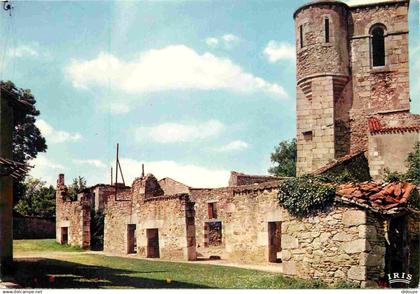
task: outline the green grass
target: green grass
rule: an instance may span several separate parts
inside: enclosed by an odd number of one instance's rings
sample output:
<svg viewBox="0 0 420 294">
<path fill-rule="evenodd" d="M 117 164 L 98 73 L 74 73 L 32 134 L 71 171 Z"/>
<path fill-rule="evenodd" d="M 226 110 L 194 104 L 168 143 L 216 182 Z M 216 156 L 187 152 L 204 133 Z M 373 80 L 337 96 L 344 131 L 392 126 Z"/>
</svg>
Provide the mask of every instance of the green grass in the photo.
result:
<svg viewBox="0 0 420 294">
<path fill-rule="evenodd" d="M 189 263 L 181 263 L 144 260 L 120 257 L 113 257 L 80 252 L 80 254 L 61 254 L 57 257 L 48 257 L 48 251 L 74 251 L 75 249 L 57 244 L 52 240 L 28 240 L 15 242 L 15 255 L 38 251 L 48 258 L 42 257 L 19 259 L 15 260 L 15 279 L 21 286 L 33 288 L 323 288 L 324 284 L 316 280 L 308 281 L 283 277 L 282 275 L 252 270 L 221 266 Z"/>
<path fill-rule="evenodd" d="M 50 251 L 59 252 L 71 252 L 84 251 L 80 247 L 76 247 L 68 245 L 61 245 L 57 243 L 54 239 L 43 239 L 39 240 L 14 240 L 13 243 L 14 254 L 24 254 L 30 252 L 52 252 Z"/>
</svg>

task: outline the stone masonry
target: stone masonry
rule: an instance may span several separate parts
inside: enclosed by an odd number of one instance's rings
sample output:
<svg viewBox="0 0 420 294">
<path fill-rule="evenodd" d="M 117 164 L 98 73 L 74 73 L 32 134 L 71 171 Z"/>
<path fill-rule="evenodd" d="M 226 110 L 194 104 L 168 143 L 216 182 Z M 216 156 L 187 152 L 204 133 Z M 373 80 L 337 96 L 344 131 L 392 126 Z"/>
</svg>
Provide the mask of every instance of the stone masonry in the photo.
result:
<svg viewBox="0 0 420 294">
<path fill-rule="evenodd" d="M 333 160 L 356 150 L 368 149 L 368 129 L 367 118 L 373 115 L 392 115 L 401 118 L 410 114 L 408 75 L 408 1 L 403 0 L 353 6 L 349 6 L 339 1 L 322 1 L 318 0 L 309 3 L 299 8 L 294 15 L 296 28 L 297 76 L 297 148 L 298 154 L 297 171 L 298 175 L 312 172 Z M 372 58 L 373 54 L 372 29 L 379 26 L 384 30 L 385 62 L 384 66 L 373 66 Z M 324 24 L 328 21 L 328 27 Z"/>
</svg>

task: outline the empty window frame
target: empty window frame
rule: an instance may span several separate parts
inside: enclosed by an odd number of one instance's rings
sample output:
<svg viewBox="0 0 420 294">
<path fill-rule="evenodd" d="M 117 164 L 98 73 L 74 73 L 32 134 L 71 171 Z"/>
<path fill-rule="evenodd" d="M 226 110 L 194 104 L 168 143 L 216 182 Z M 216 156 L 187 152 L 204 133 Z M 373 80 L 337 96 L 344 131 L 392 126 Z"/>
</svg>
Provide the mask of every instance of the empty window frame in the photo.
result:
<svg viewBox="0 0 420 294">
<path fill-rule="evenodd" d="M 208 218 L 211 219 L 217 219 L 217 202 L 212 202 L 208 203 Z"/>
<path fill-rule="evenodd" d="M 303 48 L 304 46 L 304 38 L 303 25 L 300 25 L 299 28 L 300 44 L 300 48 Z"/>
<path fill-rule="evenodd" d="M 325 43 L 329 43 L 330 41 L 330 22 L 328 17 L 325 17 L 324 20 L 324 39 Z"/>
<path fill-rule="evenodd" d="M 222 244 L 222 223 L 219 221 L 213 221 L 209 222 L 205 222 L 204 227 L 204 246 L 207 247 L 214 247 L 221 246 Z"/>
<path fill-rule="evenodd" d="M 383 26 L 381 25 L 376 25 L 371 28 L 370 33 L 371 31 L 371 47 L 371 63 L 373 67 L 382 66 L 386 65 L 385 64 L 385 31 Z"/>
</svg>

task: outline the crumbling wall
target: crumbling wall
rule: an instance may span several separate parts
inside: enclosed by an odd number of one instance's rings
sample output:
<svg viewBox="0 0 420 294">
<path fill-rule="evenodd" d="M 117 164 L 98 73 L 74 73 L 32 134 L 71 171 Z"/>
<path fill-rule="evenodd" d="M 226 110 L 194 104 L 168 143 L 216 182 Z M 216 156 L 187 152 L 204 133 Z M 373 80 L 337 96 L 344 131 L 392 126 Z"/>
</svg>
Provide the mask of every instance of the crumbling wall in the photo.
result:
<svg viewBox="0 0 420 294">
<path fill-rule="evenodd" d="M 170 178 L 164 178 L 158 181 L 161 188 L 164 192 L 164 195 L 171 195 L 183 193 L 189 193 L 189 187 L 186 185 Z"/>
<path fill-rule="evenodd" d="M 147 235 L 147 230 L 152 229 L 158 229 L 159 257 L 165 259 L 177 259 L 192 260 L 196 259 L 195 250 L 194 204 L 190 200 L 188 194 L 162 195 L 162 190 L 157 181 L 151 174 L 145 177 L 136 179 L 133 183 L 131 190 L 125 191 L 118 195 L 117 200 L 113 197 L 109 197 L 106 212 L 104 234 L 104 250 L 111 253 L 124 254 L 128 252 L 128 235 L 127 225 L 136 225 L 135 235 L 137 248 L 137 255 L 147 257 L 148 240 Z"/>
<path fill-rule="evenodd" d="M 89 193 L 79 193 L 76 200 L 71 200 L 68 194 L 64 181 L 64 176 L 62 173 L 57 181 L 56 198 L 56 241 L 59 243 L 64 243 L 66 238 L 63 238 L 63 230 L 67 227 L 67 243 L 74 246 L 79 246 L 86 249 L 90 248 L 90 226 L 91 194 Z"/>
<path fill-rule="evenodd" d="M 234 171 L 232 171 L 230 176 L 229 183 L 229 187 L 245 185 L 256 184 L 260 183 L 273 181 L 277 179 L 280 179 L 280 177 L 269 176 L 255 175 L 248 175 L 243 173 L 239 173 Z"/>
</svg>

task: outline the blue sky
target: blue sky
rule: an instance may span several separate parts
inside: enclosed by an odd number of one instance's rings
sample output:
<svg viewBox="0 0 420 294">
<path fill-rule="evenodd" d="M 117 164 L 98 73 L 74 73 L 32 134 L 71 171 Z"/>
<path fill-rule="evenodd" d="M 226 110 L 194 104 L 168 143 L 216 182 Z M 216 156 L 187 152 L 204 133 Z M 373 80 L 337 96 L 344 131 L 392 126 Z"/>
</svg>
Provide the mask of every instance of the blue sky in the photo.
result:
<svg viewBox="0 0 420 294">
<path fill-rule="evenodd" d="M 270 154 L 279 141 L 295 137 L 295 72 L 293 11 L 307 1 L 79 1 L 75 2 L 51 1 L 15 1 L 12 16 L 2 12 L 0 16 L 0 79 L 13 80 L 18 87 L 31 89 L 37 100 L 37 106 L 41 113 L 37 124 L 47 139 L 48 151 L 33 161 L 32 175 L 54 183 L 58 173 L 64 172 L 68 181 L 78 175 L 84 176 L 90 184 L 109 181 L 109 170 L 115 157 L 115 143 L 120 142 L 120 158 L 126 180 L 129 184 L 141 171 L 141 163 L 145 162 L 146 172 L 153 172 L 158 178 L 169 176 L 193 186 L 226 186 L 230 169 L 255 174 L 265 174 L 270 165 Z M 410 8 L 410 38 L 412 111 L 418 113 L 420 109 L 418 77 L 420 73 L 419 6 L 417 1 L 412 1 Z"/>
</svg>

